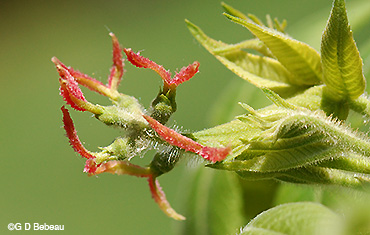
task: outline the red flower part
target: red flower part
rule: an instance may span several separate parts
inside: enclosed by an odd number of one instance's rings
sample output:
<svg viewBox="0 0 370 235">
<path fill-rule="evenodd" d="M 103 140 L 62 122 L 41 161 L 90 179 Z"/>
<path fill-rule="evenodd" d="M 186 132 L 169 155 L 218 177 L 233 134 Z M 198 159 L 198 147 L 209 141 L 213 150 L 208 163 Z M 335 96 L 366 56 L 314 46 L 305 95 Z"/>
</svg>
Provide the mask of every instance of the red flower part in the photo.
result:
<svg viewBox="0 0 370 235">
<path fill-rule="evenodd" d="M 106 86 L 101 82 L 93 78 L 92 78 L 85 74 L 77 70 L 75 70 L 71 67 L 68 67 L 61 62 L 60 60 L 53 56 L 52 61 L 57 67 L 60 66 L 65 70 L 67 70 L 74 79 L 80 84 L 88 88 L 93 91 L 103 95 L 105 96 L 109 96 L 109 88 Z"/>
<path fill-rule="evenodd" d="M 201 155 L 203 158 L 212 162 L 216 162 L 225 159 L 230 152 L 231 151 L 230 147 L 219 148 L 204 146 L 196 142 L 189 138 L 184 136 L 169 128 L 161 124 L 157 121 L 149 116 L 143 115 L 144 118 L 148 121 L 150 125 L 158 134 L 161 138 L 170 144 L 178 147 L 185 150 Z"/>
<path fill-rule="evenodd" d="M 61 62 L 58 58 L 54 57 L 53 56 L 51 60 L 56 66 L 59 65 L 65 69 L 65 70 L 69 70 L 69 68 Z M 70 70 L 69 72 L 71 72 Z"/>
<path fill-rule="evenodd" d="M 89 158 L 91 159 L 87 159 L 85 165 L 83 172 L 90 174 L 88 175 L 93 175 L 95 174 L 97 169 L 101 164 L 99 164 L 97 165 L 94 160 L 94 159 Z"/>
<path fill-rule="evenodd" d="M 165 70 L 161 65 L 159 65 L 152 61 L 142 56 L 141 57 L 139 51 L 136 55 L 130 48 L 125 48 L 124 51 L 126 55 L 128 60 L 135 66 L 139 68 L 148 68 L 153 70 L 159 74 L 162 78 L 165 83 L 169 85 L 169 84 L 171 80 L 171 76 L 170 72 Z"/>
<path fill-rule="evenodd" d="M 93 159 L 96 157 L 95 156 L 91 154 L 88 150 L 86 150 L 79 139 L 78 135 L 77 137 L 77 132 L 74 126 L 73 122 L 69 113 L 67 109 L 63 106 L 61 108 L 63 115 L 63 119 L 64 127 L 65 131 L 70 143 L 74 150 L 82 156 L 88 159 Z"/>
<path fill-rule="evenodd" d="M 156 180 L 156 178 L 151 175 L 151 176 L 148 177 L 148 181 L 150 189 L 152 196 L 155 201 L 159 206 L 164 213 L 170 217 L 171 217 L 177 220 L 185 220 L 185 217 L 179 214 L 172 208 L 167 200 L 165 195 L 160 186 L 158 180 Z"/>
<path fill-rule="evenodd" d="M 95 92 L 105 95 L 101 90 L 100 87 L 106 87 L 103 83 L 81 72 L 77 70 L 75 70 L 71 67 L 68 67 L 68 69 L 72 76 L 76 79 L 78 83 L 86 87 Z"/>
<path fill-rule="evenodd" d="M 205 159 L 209 160 L 213 162 L 221 161 L 225 159 L 230 153 L 231 152 L 231 148 L 229 147 L 218 148 L 206 146 L 203 146 L 201 151 L 198 154 L 205 158 Z"/>
<path fill-rule="evenodd" d="M 132 164 L 127 161 L 124 161 L 112 160 L 101 164 L 98 168 L 95 173 L 98 174 L 105 172 L 121 175 L 131 175 L 139 177 L 148 177 L 153 173 L 151 173 L 149 168 L 145 168 Z"/>
<path fill-rule="evenodd" d="M 122 49 L 119 44 L 118 40 L 114 34 L 110 33 L 109 35 L 112 37 L 113 51 L 113 65 L 110 71 L 110 75 L 108 79 L 108 88 L 117 90 L 117 88 L 122 78 L 124 70 L 123 67 L 124 67 L 124 63 L 122 57 Z"/>
<path fill-rule="evenodd" d="M 156 202 L 159 206 L 162 211 L 167 215 L 177 220 L 184 220 L 185 218 L 181 215 L 177 214 L 174 209 L 173 210 L 166 198 L 164 193 L 161 188 L 158 182 L 151 172 L 149 167 L 144 168 L 130 163 L 127 161 L 112 160 L 107 162 L 103 163 L 95 169 L 91 169 L 91 166 L 87 164 L 89 166 L 84 168 L 93 172 L 93 173 L 98 174 L 106 172 L 114 174 L 123 175 L 131 175 L 139 177 L 144 177 L 148 178 L 149 185 L 152 197 Z"/>
<path fill-rule="evenodd" d="M 67 103 L 73 108 L 80 111 L 86 111 L 84 103 L 87 103 L 87 101 L 83 95 L 83 94 L 77 83 L 73 77 L 65 67 L 65 66 L 58 64 L 56 64 L 56 66 L 60 76 L 59 83 L 60 81 L 60 94 Z"/>
<path fill-rule="evenodd" d="M 163 81 L 164 81 L 165 87 L 170 88 L 175 88 L 180 84 L 188 80 L 194 76 L 198 71 L 199 66 L 199 62 L 194 62 L 194 63 L 182 68 L 178 74 L 177 72 L 173 79 L 171 79 L 171 75 L 170 72 L 166 71 L 163 67 L 148 59 L 142 56 L 140 56 L 140 53 L 135 53 L 130 49 L 123 49 L 126 54 L 129 61 L 135 66 L 141 68 L 148 68 L 153 70 L 159 74 L 161 76 Z"/>
<path fill-rule="evenodd" d="M 190 64 L 186 67 L 183 67 L 178 74 L 177 72 L 175 76 L 170 82 L 170 85 L 173 84 L 176 86 L 188 80 L 194 76 L 199 70 L 198 71 L 200 63 L 196 61 L 192 63 L 194 64 Z"/>
</svg>

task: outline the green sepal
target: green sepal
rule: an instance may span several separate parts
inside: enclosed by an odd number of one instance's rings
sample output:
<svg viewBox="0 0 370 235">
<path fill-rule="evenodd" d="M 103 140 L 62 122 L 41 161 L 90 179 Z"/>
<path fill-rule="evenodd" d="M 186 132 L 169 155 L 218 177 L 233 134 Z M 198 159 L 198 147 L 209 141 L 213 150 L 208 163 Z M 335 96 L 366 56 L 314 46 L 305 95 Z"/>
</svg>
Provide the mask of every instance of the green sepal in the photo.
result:
<svg viewBox="0 0 370 235">
<path fill-rule="evenodd" d="M 342 102 L 348 100 L 354 100 L 360 96 L 364 91 L 366 86 L 362 68 L 362 60 L 360 56 L 349 25 L 344 0 L 335 0 L 333 6 L 329 20 L 322 36 L 321 45 L 321 52 L 323 71 L 323 80 L 327 88 L 324 96 L 328 99 L 337 102 Z"/>
<path fill-rule="evenodd" d="M 142 116 L 144 109 L 142 105 L 138 101 L 135 97 L 122 94 L 120 95 L 115 102 L 114 100 L 112 106 L 105 106 L 95 105 L 102 110 L 100 114 L 95 115 L 96 118 L 107 125 L 117 126 L 126 130 L 135 130 L 139 131 L 143 129 L 148 127 L 148 124 Z"/>
<path fill-rule="evenodd" d="M 167 91 L 161 90 L 160 91 L 157 96 L 152 102 L 151 105 L 150 116 L 162 124 L 165 125 L 173 113 L 177 110 L 177 107 L 175 99 L 176 93 L 176 89 L 168 89 Z"/>
<path fill-rule="evenodd" d="M 99 147 L 102 151 L 96 155 L 100 156 L 104 156 L 104 152 L 105 153 L 109 155 L 109 159 L 107 159 L 95 160 L 96 163 L 99 163 L 103 161 L 110 160 L 125 160 L 129 158 L 132 154 L 131 151 L 132 151 L 131 147 L 129 143 L 129 138 L 125 137 L 121 137 L 116 139 L 113 143 L 106 147 Z"/>
<path fill-rule="evenodd" d="M 185 151 L 174 146 L 168 150 L 164 152 L 158 153 L 156 153 L 151 162 L 149 166 L 152 173 L 157 177 L 172 170 L 174 168 L 184 152 Z"/>
<path fill-rule="evenodd" d="M 263 26 L 257 24 L 250 20 L 241 19 L 228 14 L 224 15 L 236 23 L 240 24 L 249 30 L 266 45 L 278 61 L 289 71 L 294 75 L 294 84 L 299 85 L 316 85 L 322 83 L 322 72 L 320 55 L 316 50 L 304 43 L 291 38 L 288 36 L 276 30 Z"/>
</svg>

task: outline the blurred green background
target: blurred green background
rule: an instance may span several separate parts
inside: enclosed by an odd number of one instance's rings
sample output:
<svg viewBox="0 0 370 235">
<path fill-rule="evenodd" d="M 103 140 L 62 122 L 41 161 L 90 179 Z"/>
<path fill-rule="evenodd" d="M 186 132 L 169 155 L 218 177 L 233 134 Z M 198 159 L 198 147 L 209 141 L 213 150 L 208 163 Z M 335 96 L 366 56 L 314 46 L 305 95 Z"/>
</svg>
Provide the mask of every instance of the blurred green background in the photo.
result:
<svg viewBox="0 0 370 235">
<path fill-rule="evenodd" d="M 232 44 L 251 37 L 247 30 L 229 21 L 223 16 L 220 1 L 208 0 L 173 1 L 169 0 L 103 1 L 37 1 L 0 1 L 0 42 L 1 150 L 1 159 L 0 234 L 6 233 L 8 223 L 63 224 L 69 234 L 99 233 L 104 232 L 126 234 L 173 234 L 180 223 L 165 216 L 151 198 L 146 180 L 128 176 L 104 175 L 97 177 L 88 177 L 83 172 L 84 161 L 69 146 L 62 127 L 60 108 L 64 103 L 58 93 L 58 75 L 50 59 L 55 56 L 68 65 L 105 82 L 111 63 L 111 40 L 108 34 L 110 30 L 115 33 L 123 47 L 131 47 L 134 51 L 143 50 L 142 54 L 173 71 L 197 60 L 201 63 L 200 72 L 189 82 L 182 85 L 177 97 L 178 110 L 171 120 L 171 124 L 193 131 L 213 126 L 221 120 L 210 116 L 217 111 L 218 97 L 222 97 L 223 91 L 231 82 L 237 86 L 244 83 L 216 60 L 192 38 L 184 23 L 185 17 L 199 26 L 210 36 Z M 288 20 L 288 32 L 291 36 L 309 43 L 319 48 L 320 36 L 331 8 L 331 0 L 286 0 L 282 1 L 266 0 L 231 0 L 225 2 L 245 13 L 252 13 L 264 19 L 265 14 Z M 138 69 L 126 62 L 126 72 L 119 90 L 123 93 L 136 96 L 147 107 L 158 92 L 161 80 L 154 72 Z M 87 113 L 70 111 L 80 137 L 89 150 L 96 151 L 98 146 L 106 146 L 120 134 L 120 130 L 106 127 Z M 168 199 L 174 208 L 181 214 L 181 195 L 189 190 L 180 183 L 189 170 L 184 163 L 159 179 Z M 257 108 L 268 103 L 252 85 L 246 85 L 246 92 L 237 98 Z M 357 32 L 354 26 L 355 37 L 361 50 L 370 51 L 370 45 L 364 40 L 370 36 L 368 31 Z M 357 4 L 369 0 L 347 0 L 350 22 L 358 20 Z M 94 103 L 109 104 L 108 100 L 83 89 L 86 99 Z M 147 164 L 153 156 L 151 152 L 142 159 L 135 159 L 134 163 Z M 234 112 L 242 112 L 235 102 Z M 369 63 L 365 60 L 366 67 Z"/>
</svg>

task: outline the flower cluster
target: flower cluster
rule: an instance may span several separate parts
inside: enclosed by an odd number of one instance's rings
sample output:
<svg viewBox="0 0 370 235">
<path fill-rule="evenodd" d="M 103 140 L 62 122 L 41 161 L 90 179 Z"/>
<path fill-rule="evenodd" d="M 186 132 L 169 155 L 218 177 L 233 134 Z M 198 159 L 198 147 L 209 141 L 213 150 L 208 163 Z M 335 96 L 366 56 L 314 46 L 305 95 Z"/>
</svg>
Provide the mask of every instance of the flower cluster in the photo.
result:
<svg viewBox="0 0 370 235">
<path fill-rule="evenodd" d="M 156 178 L 172 169 L 177 161 L 172 161 L 172 165 L 168 163 L 170 157 L 179 158 L 181 152 L 191 152 L 199 155 L 213 163 L 224 159 L 230 152 L 230 147 L 212 147 L 204 146 L 170 129 L 164 125 L 168 120 L 172 113 L 176 111 L 176 104 L 175 100 L 176 88 L 182 83 L 193 77 L 198 71 L 199 63 L 195 62 L 183 68 L 171 79 L 171 74 L 160 65 L 127 48 L 122 49 L 114 33 L 110 33 L 113 45 L 113 65 L 110 71 L 107 86 L 91 77 L 65 65 L 55 57 L 51 58 L 59 74 L 60 94 L 66 102 L 74 109 L 80 111 L 87 111 L 93 113 L 97 119 L 108 125 L 117 126 L 125 130 L 124 135 L 116 139 L 111 145 L 101 148 L 101 152 L 90 152 L 81 143 L 68 110 L 63 105 L 62 109 L 64 128 L 70 143 L 74 150 L 86 159 L 84 171 L 90 175 L 100 174 L 105 172 L 122 175 L 130 175 L 147 178 L 152 196 L 164 212 L 169 216 L 178 220 L 186 219 L 181 215 L 177 214 L 170 206 Z M 122 50 L 126 55 L 128 61 L 137 67 L 152 69 L 160 75 L 164 84 L 158 95 L 153 101 L 150 108 L 147 112 L 135 97 L 119 93 L 117 89 L 124 73 L 124 62 Z M 133 156 L 144 153 L 148 149 L 157 147 L 155 146 L 166 146 L 172 148 L 180 149 L 175 156 L 161 152 L 159 147 L 157 156 L 148 167 L 143 167 L 132 164 L 130 160 Z M 95 105 L 86 100 L 79 86 L 84 86 L 111 99 L 113 106 L 107 106 Z"/>
</svg>

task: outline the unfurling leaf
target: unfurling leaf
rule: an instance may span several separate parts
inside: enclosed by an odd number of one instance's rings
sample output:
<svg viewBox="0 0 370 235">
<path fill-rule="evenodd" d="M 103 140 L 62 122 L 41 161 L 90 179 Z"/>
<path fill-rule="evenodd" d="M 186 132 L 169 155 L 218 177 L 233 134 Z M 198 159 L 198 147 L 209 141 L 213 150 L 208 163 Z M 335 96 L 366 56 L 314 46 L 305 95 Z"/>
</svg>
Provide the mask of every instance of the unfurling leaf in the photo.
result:
<svg viewBox="0 0 370 235">
<path fill-rule="evenodd" d="M 265 89 L 264 91 L 270 100 L 276 104 L 256 111 L 247 105 L 243 105 L 251 114 L 239 116 L 238 119 L 223 125 L 193 134 L 196 140 L 200 143 L 209 144 L 213 141 L 218 141 L 221 145 L 229 141 L 233 153 L 222 162 L 208 165 L 209 167 L 237 172 L 242 177 L 248 179 L 277 179 L 297 183 L 307 183 L 332 184 L 355 187 L 362 187 L 363 183 L 370 181 L 369 173 L 370 159 L 370 141 L 368 137 L 351 129 L 344 124 L 328 116 L 321 110 L 312 111 L 306 108 L 297 106 L 299 100 L 298 96 L 285 101 L 271 91 Z M 304 98 L 308 94 L 302 94 Z"/>
<path fill-rule="evenodd" d="M 357 48 L 348 22 L 344 0 L 335 0 L 333 6 L 332 11 L 325 30 L 322 37 L 321 48 L 323 71 L 323 80 L 327 87 L 325 90 L 325 96 L 329 99 L 338 102 L 349 100 L 353 100 L 359 97 L 365 91 L 365 80 L 362 69 L 362 61 Z"/>
<path fill-rule="evenodd" d="M 190 31 L 197 40 L 213 55 L 230 70 L 242 78 L 260 88 L 265 87 L 270 89 L 285 97 L 289 97 L 307 88 L 308 87 L 296 80 L 295 76 L 284 67 L 280 62 L 275 59 L 270 57 L 271 53 L 260 40 L 254 39 L 249 40 L 236 44 L 227 44 L 220 41 L 217 41 L 207 36 L 200 28 L 188 21 L 186 21 Z M 243 50 L 246 49 L 253 49 L 268 56 L 254 55 Z"/>
<path fill-rule="evenodd" d="M 322 75 L 320 56 L 316 50 L 306 44 L 291 38 L 284 34 L 276 30 L 263 26 L 257 24 L 249 20 L 245 20 L 226 14 L 225 15 L 231 20 L 245 27 L 249 30 L 266 45 L 279 62 L 290 72 L 293 74 L 295 84 L 300 85 L 316 85 L 321 83 Z"/>
<path fill-rule="evenodd" d="M 224 3 L 221 3 L 223 7 L 228 14 L 241 19 L 246 20 L 250 20 L 258 25 L 265 26 L 259 18 L 254 15 L 249 13 L 248 16 L 245 15 L 238 10 Z M 266 15 L 267 23 L 267 24 L 269 28 L 278 30 L 280 32 L 284 33 L 284 31 L 287 25 L 287 21 L 286 20 L 282 20 L 284 21 L 280 23 L 276 17 L 274 20 L 274 22 L 271 18 L 270 15 Z"/>
<path fill-rule="evenodd" d="M 229 14 L 239 18 L 247 20 L 248 18 L 247 16 L 238 10 L 223 2 L 221 4 L 225 11 Z"/>
</svg>

